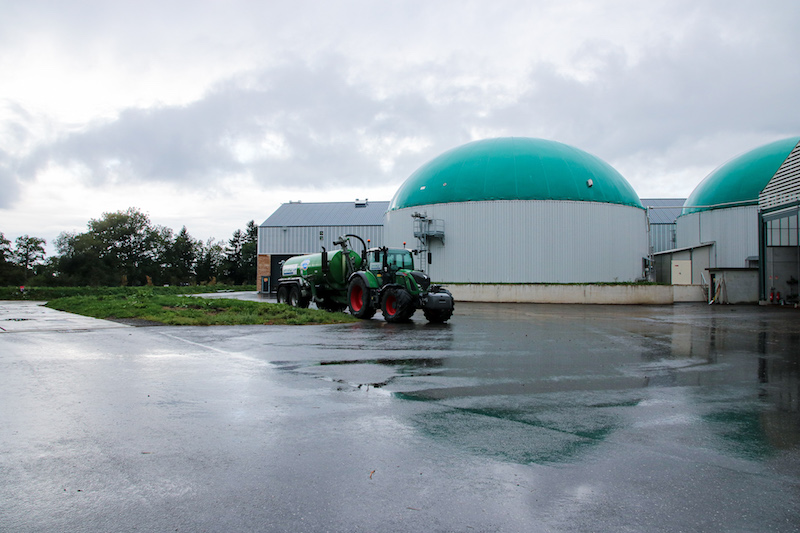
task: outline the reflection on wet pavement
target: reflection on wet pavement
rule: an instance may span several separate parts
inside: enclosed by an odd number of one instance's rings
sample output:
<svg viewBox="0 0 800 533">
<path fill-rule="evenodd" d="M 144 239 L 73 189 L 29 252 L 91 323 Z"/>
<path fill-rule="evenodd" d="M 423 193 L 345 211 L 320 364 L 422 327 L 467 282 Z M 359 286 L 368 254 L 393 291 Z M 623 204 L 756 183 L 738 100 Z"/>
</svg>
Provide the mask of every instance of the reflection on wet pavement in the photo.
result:
<svg viewBox="0 0 800 533">
<path fill-rule="evenodd" d="M 550 532 L 641 531 L 798 531 L 800 524 L 800 322 L 796 311 L 774 308 L 685 305 L 646 307 L 460 304 L 448 325 L 387 324 L 381 319 L 331 326 L 123 327 L 0 333 L 0 405 L 13 407 L 0 410 L 0 531 L 491 531 Z"/>
<path fill-rule="evenodd" d="M 638 307 L 498 305 L 470 305 L 450 324 L 434 328 L 415 323 L 398 327 L 373 321 L 334 334 L 325 345 L 328 359 L 275 363 L 281 368 L 336 383 L 341 391 L 380 387 L 402 401 L 423 401 L 436 406 L 409 421 L 425 436 L 453 444 L 470 452 L 524 464 L 568 463 L 605 441 L 634 442 L 644 445 L 668 442 L 695 447 L 709 447 L 734 457 L 755 460 L 800 444 L 798 361 L 800 357 L 800 328 L 794 312 L 775 312 L 755 307 L 708 308 L 704 306 Z M 342 355 L 330 360 L 331 353 Z"/>
</svg>

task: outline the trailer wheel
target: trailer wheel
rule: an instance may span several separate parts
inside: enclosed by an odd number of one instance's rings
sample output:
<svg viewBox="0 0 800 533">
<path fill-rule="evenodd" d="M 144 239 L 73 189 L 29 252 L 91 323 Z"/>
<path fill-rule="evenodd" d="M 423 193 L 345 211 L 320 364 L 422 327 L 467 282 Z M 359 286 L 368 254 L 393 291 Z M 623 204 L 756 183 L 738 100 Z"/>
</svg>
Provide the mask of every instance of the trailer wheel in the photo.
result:
<svg viewBox="0 0 800 533">
<path fill-rule="evenodd" d="M 309 307 L 311 301 L 309 297 L 304 297 L 301 292 L 300 296 L 297 301 L 297 307 L 301 308 L 306 309 Z"/>
<path fill-rule="evenodd" d="M 287 303 L 293 307 L 299 307 L 300 291 L 299 287 L 295 285 L 290 288 Z"/>
<path fill-rule="evenodd" d="M 407 322 L 416 310 L 413 304 L 413 299 L 409 292 L 404 289 L 391 287 L 386 290 L 382 300 L 382 310 L 384 318 L 387 322 L 392 323 Z"/>
<path fill-rule="evenodd" d="M 283 285 L 278 288 L 276 297 L 277 303 L 282 304 L 287 304 L 288 292 L 287 286 Z"/>
<path fill-rule="evenodd" d="M 294 285 L 288 289 L 288 294 L 287 303 L 293 307 L 302 308 L 308 308 L 310 301 L 309 297 L 304 297 L 300 288 L 298 285 Z"/>
<path fill-rule="evenodd" d="M 375 309 L 371 306 L 369 289 L 363 279 L 359 277 L 355 277 L 351 282 L 348 289 L 348 294 L 349 310 L 352 316 L 362 319 L 369 319 L 374 315 Z"/>
</svg>

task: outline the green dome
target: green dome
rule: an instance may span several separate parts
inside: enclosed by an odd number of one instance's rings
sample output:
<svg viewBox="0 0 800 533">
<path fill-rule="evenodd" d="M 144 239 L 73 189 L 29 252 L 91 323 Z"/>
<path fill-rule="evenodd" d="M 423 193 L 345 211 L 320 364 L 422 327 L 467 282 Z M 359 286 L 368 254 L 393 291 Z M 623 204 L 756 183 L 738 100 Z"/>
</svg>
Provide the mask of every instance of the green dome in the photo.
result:
<svg viewBox="0 0 800 533">
<path fill-rule="evenodd" d="M 775 173 L 799 141 L 799 136 L 773 142 L 740 155 L 728 161 L 713 171 L 698 185 L 687 199 L 683 206 L 700 206 L 698 207 L 684 207 L 682 214 L 686 214 L 720 208 L 757 205 L 760 192 L 764 189 Z"/>
<path fill-rule="evenodd" d="M 626 205 L 643 208 L 639 198 L 628 182 L 612 167 L 600 159 L 579 149 L 557 142 L 532 138 L 497 138 L 472 142 L 447 151 L 422 166 L 407 179 L 395 194 L 389 209 L 394 210 L 416 206 L 455 202 L 503 200 L 563 200 L 596 202 Z"/>
</svg>

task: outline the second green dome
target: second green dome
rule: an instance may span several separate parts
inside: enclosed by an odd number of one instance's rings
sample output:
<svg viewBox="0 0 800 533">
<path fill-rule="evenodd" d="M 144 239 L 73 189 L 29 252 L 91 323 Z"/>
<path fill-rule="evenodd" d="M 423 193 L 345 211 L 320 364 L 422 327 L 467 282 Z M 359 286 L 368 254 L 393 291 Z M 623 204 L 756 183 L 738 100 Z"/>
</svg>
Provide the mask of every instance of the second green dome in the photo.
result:
<svg viewBox="0 0 800 533">
<path fill-rule="evenodd" d="M 713 171 L 698 185 L 687 199 L 682 214 L 686 214 L 714 209 L 753 205 L 757 205 L 759 195 L 800 140 L 800 137 L 792 137 L 767 144 L 749 151 L 730 160 Z"/>
</svg>

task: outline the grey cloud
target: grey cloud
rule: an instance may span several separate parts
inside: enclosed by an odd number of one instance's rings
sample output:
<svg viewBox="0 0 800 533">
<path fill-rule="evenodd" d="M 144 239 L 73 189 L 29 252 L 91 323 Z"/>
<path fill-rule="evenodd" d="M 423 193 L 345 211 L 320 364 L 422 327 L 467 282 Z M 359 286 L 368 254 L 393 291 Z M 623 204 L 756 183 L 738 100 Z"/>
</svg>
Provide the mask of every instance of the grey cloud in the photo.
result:
<svg viewBox="0 0 800 533">
<path fill-rule="evenodd" d="M 291 65 L 254 73 L 219 84 L 202 99 L 188 106 L 124 110 L 114 121 L 88 125 L 85 129 L 35 151 L 23 164 L 29 178 L 52 162 L 64 165 L 80 165 L 90 170 L 90 179 L 97 183 L 116 179 L 168 181 L 201 185 L 248 169 L 264 185 L 296 185 L 325 187 L 338 184 L 366 184 L 383 175 L 377 157 L 361 150 L 362 141 L 387 137 L 419 136 L 436 139 L 436 146 L 447 146 L 449 138 L 457 142 L 467 140 L 462 129 L 464 110 L 455 104 L 435 106 L 419 94 L 403 94 L 388 98 L 376 97 L 368 88 L 348 82 L 340 58 L 331 58 L 319 66 Z M 284 138 L 291 155 L 289 159 L 257 159 L 252 162 L 239 162 L 225 143 L 225 139 L 257 139 L 266 132 L 277 132 Z M 408 157 L 398 157 L 402 178 L 413 170 Z"/>
<path fill-rule="evenodd" d="M 382 81 L 390 90 L 381 91 L 352 76 L 352 64 L 340 56 L 323 57 L 311 64 L 288 57 L 282 66 L 250 72 L 215 85 L 202 99 L 186 106 L 125 110 L 112 122 L 93 124 L 54 143 L 41 147 L 20 163 L 28 179 L 51 162 L 66 165 L 78 164 L 90 170 L 91 180 L 171 181 L 199 186 L 211 184 L 235 173 L 250 172 L 263 187 L 368 185 L 377 179 L 400 183 L 423 162 L 449 148 L 470 140 L 472 129 L 505 135 L 538 136 L 572 144 L 609 160 L 646 161 L 657 157 L 673 171 L 700 166 L 714 166 L 740 150 L 720 143 L 719 139 L 771 138 L 800 133 L 800 118 L 792 111 L 797 88 L 800 84 L 800 65 L 792 55 L 800 46 L 800 34 L 789 30 L 768 33 L 774 17 L 751 21 L 740 20 L 735 9 L 724 15 L 733 19 L 722 21 L 699 8 L 689 15 L 702 22 L 688 23 L 677 36 L 667 36 L 643 49 L 634 61 L 623 47 L 603 41 L 587 42 L 575 54 L 573 65 L 592 65 L 592 78 L 583 81 L 564 75 L 553 63 L 519 65 L 530 72 L 528 89 L 512 103 L 499 103 L 490 85 L 468 86 L 447 83 L 467 71 L 470 63 L 455 54 L 446 64 L 430 63 L 386 71 L 390 77 Z M 237 159 L 225 139 L 260 139 L 269 131 L 281 135 L 291 157 Z M 388 172 L 381 167 L 381 154 L 364 151 L 364 141 L 391 141 L 415 137 L 429 142 L 422 152 L 393 153 L 394 167 Z M 423 87 L 423 80 L 443 83 L 435 95 Z M 786 27 L 798 22 L 795 12 L 780 21 Z M 703 153 L 690 147 L 709 142 Z M 728 34 L 718 29 L 728 23 Z"/>
<path fill-rule="evenodd" d="M 19 184 L 11 166 L 12 164 L 12 158 L 4 151 L 0 149 L 0 209 L 11 207 L 19 196 Z"/>
<path fill-rule="evenodd" d="M 32 142 L 33 134 L 32 130 L 35 118 L 23 108 L 14 102 L 2 101 L 2 110 L 7 119 L 0 123 L 0 141 L 2 145 L 0 149 L 0 208 L 10 208 L 19 197 L 20 187 L 18 176 L 18 167 L 20 163 L 20 154 L 25 152 L 27 145 Z"/>
<path fill-rule="evenodd" d="M 611 158 L 624 157 L 640 152 L 663 152 L 690 139 L 700 140 L 733 135 L 772 137 L 800 133 L 800 118 L 792 110 L 800 80 L 800 65 L 793 56 L 800 43 L 800 34 L 788 31 L 775 36 L 766 30 L 757 37 L 749 34 L 734 38 L 714 32 L 706 25 L 695 25 L 680 39 L 644 50 L 643 56 L 633 63 L 622 49 L 607 43 L 587 43 L 576 62 L 583 61 L 597 65 L 592 80 L 582 81 L 562 75 L 551 65 L 535 65 L 532 70 L 529 90 L 519 101 L 489 116 L 489 122 L 520 128 L 531 127 L 550 136 Z"/>
</svg>

